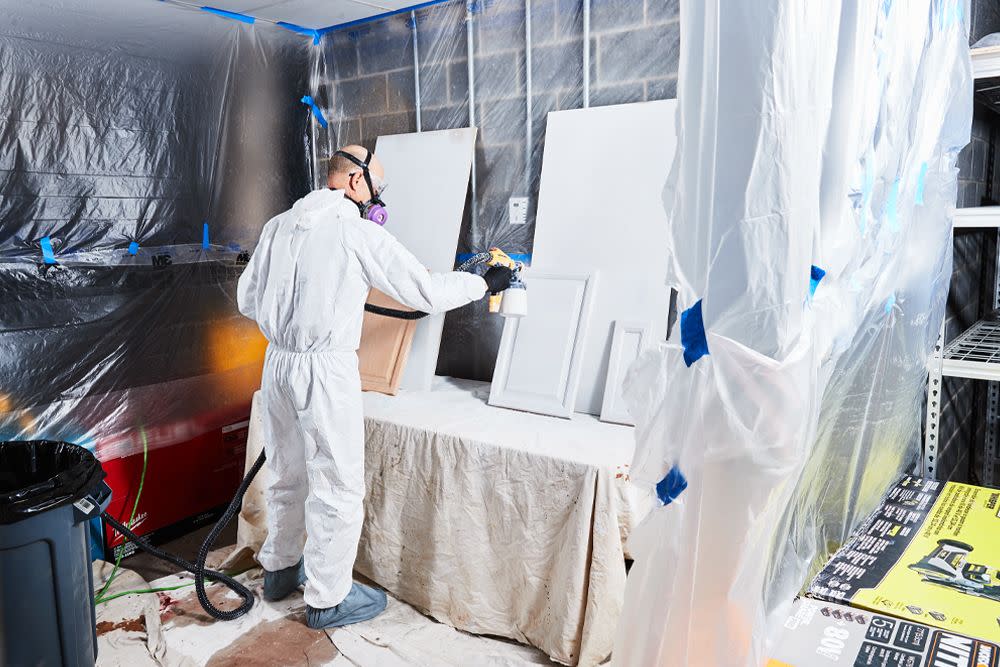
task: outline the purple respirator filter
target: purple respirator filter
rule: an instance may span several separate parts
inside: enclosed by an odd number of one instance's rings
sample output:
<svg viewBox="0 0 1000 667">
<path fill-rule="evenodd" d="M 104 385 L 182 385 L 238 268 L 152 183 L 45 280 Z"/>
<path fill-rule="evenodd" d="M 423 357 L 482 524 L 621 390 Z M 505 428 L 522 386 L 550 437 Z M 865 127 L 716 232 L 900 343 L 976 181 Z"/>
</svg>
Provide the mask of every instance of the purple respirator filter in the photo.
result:
<svg viewBox="0 0 1000 667">
<path fill-rule="evenodd" d="M 381 226 L 384 226 L 388 219 L 388 214 L 387 209 L 383 206 L 378 204 L 374 204 L 367 210 L 366 215 L 367 219 Z"/>
</svg>

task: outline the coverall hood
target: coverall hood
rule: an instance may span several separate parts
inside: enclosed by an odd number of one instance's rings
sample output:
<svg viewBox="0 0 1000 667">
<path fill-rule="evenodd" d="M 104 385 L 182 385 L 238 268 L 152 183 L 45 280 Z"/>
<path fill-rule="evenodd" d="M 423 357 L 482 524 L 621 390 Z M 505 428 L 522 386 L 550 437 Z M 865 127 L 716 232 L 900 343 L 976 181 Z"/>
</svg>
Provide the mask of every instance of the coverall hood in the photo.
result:
<svg viewBox="0 0 1000 667">
<path fill-rule="evenodd" d="M 329 222 L 332 217 L 342 216 L 344 212 L 339 210 L 346 199 L 342 190 L 331 190 L 327 188 L 322 188 L 311 192 L 294 203 L 292 210 L 295 215 L 297 227 L 305 229 L 311 228 L 325 221 Z"/>
</svg>

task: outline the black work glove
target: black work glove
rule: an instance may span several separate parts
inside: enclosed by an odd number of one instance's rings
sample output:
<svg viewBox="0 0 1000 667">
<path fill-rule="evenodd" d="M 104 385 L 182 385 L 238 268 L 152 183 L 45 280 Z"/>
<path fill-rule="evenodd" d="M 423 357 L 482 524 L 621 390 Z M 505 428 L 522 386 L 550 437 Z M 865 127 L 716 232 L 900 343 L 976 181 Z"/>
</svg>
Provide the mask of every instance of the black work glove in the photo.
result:
<svg viewBox="0 0 1000 667">
<path fill-rule="evenodd" d="M 509 267 L 497 265 L 489 268 L 483 277 L 487 284 L 489 293 L 492 294 L 498 294 L 508 289 L 513 273 Z"/>
</svg>

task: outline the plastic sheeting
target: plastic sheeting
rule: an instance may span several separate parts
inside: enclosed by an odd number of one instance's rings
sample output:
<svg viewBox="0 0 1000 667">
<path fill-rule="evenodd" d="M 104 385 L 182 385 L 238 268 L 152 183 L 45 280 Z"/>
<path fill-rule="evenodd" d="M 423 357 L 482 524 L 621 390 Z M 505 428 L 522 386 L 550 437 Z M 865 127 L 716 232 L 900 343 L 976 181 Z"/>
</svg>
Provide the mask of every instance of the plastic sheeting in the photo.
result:
<svg viewBox="0 0 1000 667">
<path fill-rule="evenodd" d="M 508 225 L 509 196 L 536 196 L 546 112 L 582 106 L 587 89 L 592 105 L 672 97 L 678 41 L 674 3 L 601 0 L 584 20 L 584 1 L 502 0 L 471 4 L 458 0 L 435 5 L 409 13 L 326 33 L 320 41 L 264 23 L 246 24 L 175 3 L 150 0 L 34 1 L 0 0 L 0 247 L 0 438 L 45 437 L 83 443 L 106 459 L 166 445 L 195 437 L 246 417 L 251 394 L 258 385 L 264 342 L 253 323 L 238 315 L 234 301 L 241 253 L 253 247 L 263 223 L 325 180 L 325 160 L 338 143 L 363 142 L 373 148 L 378 135 L 425 129 L 480 127 L 474 194 L 457 251 L 470 252 L 497 245 L 515 254 L 531 251 L 533 207 L 525 225 Z M 476 379 L 490 378 L 503 325 L 482 303 L 449 315 L 439 371 Z M 587 69 L 584 44 L 592 46 Z"/>
<path fill-rule="evenodd" d="M 969 140 L 973 97 L 964 2 L 953 0 L 846 0 L 840 3 L 767 0 L 751 3 L 699 0 L 681 3 L 682 47 L 679 81 L 678 156 L 664 199 L 671 211 L 669 260 L 682 311 L 680 340 L 645 354 L 631 371 L 626 394 L 638 423 L 633 478 L 655 486 L 676 463 L 690 483 L 678 501 L 655 511 L 634 530 L 629 547 L 634 559 L 614 655 L 621 665 L 761 665 L 767 640 L 810 572 L 874 505 L 895 476 L 911 468 L 917 458 L 926 365 L 941 325 L 951 268 L 950 211 L 956 197 L 956 154 Z"/>
<path fill-rule="evenodd" d="M 323 55 L 314 72 L 316 98 L 329 121 L 326 131 L 316 125 L 316 164 L 321 164 L 337 144 L 360 142 L 373 149 L 378 135 L 476 126 L 479 130 L 473 182 L 457 253 L 477 253 L 496 245 L 510 254 L 531 255 L 547 112 L 674 97 L 678 43 L 677 4 L 668 0 L 491 0 L 472 2 L 453 0 L 364 25 L 338 29 L 323 36 Z M 488 315 L 485 301 L 448 314 L 438 364 L 438 374 L 480 380 L 491 380 L 502 331 L 502 319 Z M 511 224 L 508 205 L 511 197 L 528 198 L 528 214 L 525 224 Z M 393 176 L 390 172 L 385 196 L 391 216 L 386 228 L 392 231 Z M 619 188 L 628 191 L 627 166 L 621 167 Z M 434 156 L 426 156 L 428 169 L 434 170 Z"/>
<path fill-rule="evenodd" d="M 307 90 L 310 39 L 269 26 L 260 28 L 160 2 L 80 2 L 0 0 L 0 233 L 0 433 L 5 439 L 46 437 L 85 444 L 106 459 L 142 450 L 141 427 L 151 448 L 182 441 L 247 416 L 251 396 L 259 383 L 264 344 L 253 323 L 241 317 L 235 307 L 236 280 L 242 269 L 241 249 L 252 247 L 265 221 L 310 189 L 306 152 L 309 111 L 299 100 Z"/>
</svg>

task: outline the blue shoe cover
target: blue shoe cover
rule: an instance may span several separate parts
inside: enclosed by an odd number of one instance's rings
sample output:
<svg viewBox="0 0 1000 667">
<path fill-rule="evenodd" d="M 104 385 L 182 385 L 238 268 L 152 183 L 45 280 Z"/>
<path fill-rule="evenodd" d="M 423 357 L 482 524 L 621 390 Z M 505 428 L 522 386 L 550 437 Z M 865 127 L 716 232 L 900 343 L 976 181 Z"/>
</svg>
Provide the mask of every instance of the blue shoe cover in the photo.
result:
<svg viewBox="0 0 1000 667">
<path fill-rule="evenodd" d="M 304 563 L 302 558 L 296 565 L 273 572 L 265 570 L 264 576 L 263 597 L 269 601 L 278 601 L 287 597 L 306 581 L 306 577 L 304 569 Z"/>
<path fill-rule="evenodd" d="M 348 596 L 338 606 L 322 609 L 307 607 L 307 625 L 311 628 L 316 629 L 340 627 L 369 620 L 381 614 L 387 606 L 387 597 L 385 591 L 354 582 Z"/>
</svg>

